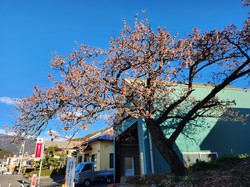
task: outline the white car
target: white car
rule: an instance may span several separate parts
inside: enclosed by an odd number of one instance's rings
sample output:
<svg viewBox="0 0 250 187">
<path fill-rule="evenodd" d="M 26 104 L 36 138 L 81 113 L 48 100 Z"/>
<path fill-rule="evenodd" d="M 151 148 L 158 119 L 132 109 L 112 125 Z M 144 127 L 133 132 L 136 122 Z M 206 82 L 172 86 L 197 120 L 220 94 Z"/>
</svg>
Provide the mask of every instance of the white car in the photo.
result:
<svg viewBox="0 0 250 187">
<path fill-rule="evenodd" d="M 7 167 L 0 167 L 0 174 L 3 174 L 7 172 L 7 170 L 8 172 Z"/>
<path fill-rule="evenodd" d="M 4 175 L 12 175 L 12 172 L 7 172 L 7 171 L 2 174 Z"/>
</svg>

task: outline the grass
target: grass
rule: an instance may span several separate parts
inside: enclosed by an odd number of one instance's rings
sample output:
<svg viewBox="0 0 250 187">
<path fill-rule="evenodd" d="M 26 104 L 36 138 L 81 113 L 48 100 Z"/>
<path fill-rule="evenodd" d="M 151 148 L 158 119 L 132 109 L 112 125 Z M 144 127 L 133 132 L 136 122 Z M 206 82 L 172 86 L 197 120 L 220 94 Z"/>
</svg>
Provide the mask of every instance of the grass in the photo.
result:
<svg viewBox="0 0 250 187">
<path fill-rule="evenodd" d="M 52 170 L 46 169 L 45 170 L 41 170 L 41 176 L 50 176 L 50 177 L 54 175 L 65 175 L 65 170 L 66 168 L 65 167 L 58 170 L 54 170 L 56 169 Z M 30 172 L 29 172 L 24 175 L 28 178 L 30 178 L 33 174 L 37 174 L 38 177 L 39 173 L 39 170 L 34 171 Z"/>
</svg>

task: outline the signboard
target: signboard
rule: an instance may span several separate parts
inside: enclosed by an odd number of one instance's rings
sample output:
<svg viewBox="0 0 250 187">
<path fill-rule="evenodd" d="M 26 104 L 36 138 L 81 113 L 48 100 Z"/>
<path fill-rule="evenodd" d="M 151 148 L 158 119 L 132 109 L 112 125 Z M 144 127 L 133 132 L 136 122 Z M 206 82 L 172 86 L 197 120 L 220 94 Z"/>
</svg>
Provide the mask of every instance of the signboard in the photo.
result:
<svg viewBox="0 0 250 187">
<path fill-rule="evenodd" d="M 43 155 L 43 151 L 44 147 L 43 139 L 41 138 L 37 138 L 37 141 L 35 151 L 35 159 L 37 160 L 42 159 Z"/>
<path fill-rule="evenodd" d="M 31 183 L 30 187 L 36 187 L 36 185 L 37 175 L 35 174 L 32 175 Z"/>
<path fill-rule="evenodd" d="M 66 171 L 66 178 L 65 183 L 66 181 L 66 187 L 74 187 L 74 180 L 75 172 L 76 158 L 68 158 L 67 162 Z"/>
</svg>

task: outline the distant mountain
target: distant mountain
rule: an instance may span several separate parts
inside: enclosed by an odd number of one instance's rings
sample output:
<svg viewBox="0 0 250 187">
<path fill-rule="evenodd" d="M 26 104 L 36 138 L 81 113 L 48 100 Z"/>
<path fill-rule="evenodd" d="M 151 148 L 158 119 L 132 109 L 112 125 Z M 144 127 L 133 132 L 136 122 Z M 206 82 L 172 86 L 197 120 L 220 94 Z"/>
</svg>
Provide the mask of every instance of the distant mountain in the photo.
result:
<svg viewBox="0 0 250 187">
<path fill-rule="evenodd" d="M 0 151 L 0 159 L 2 159 L 13 156 L 13 153 L 6 151 L 2 149 Z"/>
<path fill-rule="evenodd" d="M 19 153 L 21 150 L 22 145 L 24 142 L 24 141 L 14 142 L 13 143 L 14 137 L 12 136 L 1 134 L 0 134 L 0 149 L 6 151 L 6 152 L 10 152 L 16 155 L 19 155 Z M 36 142 L 28 139 L 25 140 L 25 141 L 24 152 L 28 152 L 30 154 L 34 154 L 35 150 L 35 148 Z"/>
</svg>

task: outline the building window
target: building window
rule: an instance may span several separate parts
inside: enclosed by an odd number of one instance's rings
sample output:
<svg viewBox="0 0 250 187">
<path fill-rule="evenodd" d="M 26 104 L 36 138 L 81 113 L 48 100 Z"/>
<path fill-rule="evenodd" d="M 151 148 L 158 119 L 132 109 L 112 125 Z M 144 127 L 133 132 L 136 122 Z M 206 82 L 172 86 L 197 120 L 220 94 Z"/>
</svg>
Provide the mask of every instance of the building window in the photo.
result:
<svg viewBox="0 0 250 187">
<path fill-rule="evenodd" d="M 82 156 L 79 156 L 78 159 L 78 163 L 81 163 L 82 161 Z"/>
<path fill-rule="evenodd" d="M 109 167 L 112 168 L 114 168 L 114 163 L 113 165 L 114 161 L 114 154 L 112 153 L 110 153 L 109 161 L 110 165 Z"/>
<path fill-rule="evenodd" d="M 89 153 L 85 153 L 84 156 L 84 162 L 86 162 L 90 161 L 90 158 Z"/>
<path fill-rule="evenodd" d="M 91 162 L 93 162 L 96 167 L 97 158 L 97 154 L 93 154 L 92 156 L 91 154 Z"/>
</svg>

